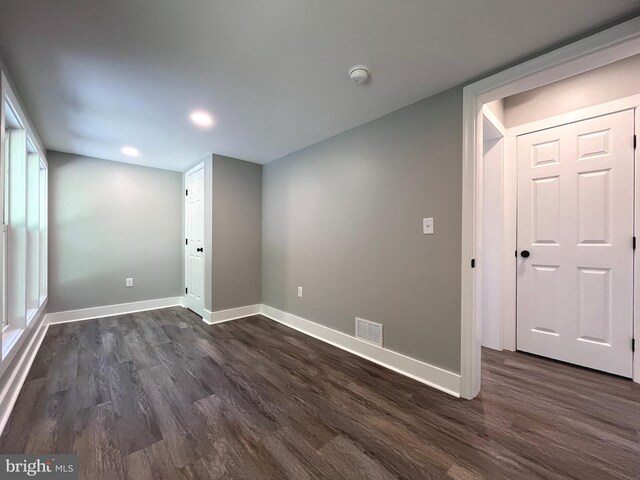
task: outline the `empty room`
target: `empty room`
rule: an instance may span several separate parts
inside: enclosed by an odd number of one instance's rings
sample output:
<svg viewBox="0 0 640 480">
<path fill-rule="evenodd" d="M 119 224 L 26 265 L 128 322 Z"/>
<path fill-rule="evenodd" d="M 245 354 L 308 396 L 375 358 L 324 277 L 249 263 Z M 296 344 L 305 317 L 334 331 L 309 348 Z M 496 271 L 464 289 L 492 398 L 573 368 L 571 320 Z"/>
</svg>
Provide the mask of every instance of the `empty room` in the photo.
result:
<svg viewBox="0 0 640 480">
<path fill-rule="evenodd" d="M 635 332 L 640 332 L 640 173 L 638 147 L 640 120 L 640 0 L 235 0 L 0 0 L 0 315 L 0 479 L 120 480 L 623 479 L 640 479 L 640 353 L 636 353 Z"/>
</svg>

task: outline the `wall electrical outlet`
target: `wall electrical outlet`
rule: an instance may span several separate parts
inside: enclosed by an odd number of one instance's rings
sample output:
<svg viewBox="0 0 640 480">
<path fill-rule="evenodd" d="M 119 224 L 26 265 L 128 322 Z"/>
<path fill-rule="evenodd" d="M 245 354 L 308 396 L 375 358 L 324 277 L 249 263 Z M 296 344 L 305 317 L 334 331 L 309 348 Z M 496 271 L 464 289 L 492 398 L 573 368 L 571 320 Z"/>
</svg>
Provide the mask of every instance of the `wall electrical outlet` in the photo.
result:
<svg viewBox="0 0 640 480">
<path fill-rule="evenodd" d="M 430 218 L 423 218 L 423 233 L 426 235 L 434 234 L 434 222 L 433 217 L 428 217 Z"/>
<path fill-rule="evenodd" d="M 133 287 L 134 283 L 134 281 L 132 277 L 129 277 L 128 279 L 127 277 L 125 283 L 126 287 Z"/>
<path fill-rule="evenodd" d="M 299 298 L 302 298 L 303 296 L 303 288 L 302 286 L 298 286 L 297 294 Z"/>
</svg>

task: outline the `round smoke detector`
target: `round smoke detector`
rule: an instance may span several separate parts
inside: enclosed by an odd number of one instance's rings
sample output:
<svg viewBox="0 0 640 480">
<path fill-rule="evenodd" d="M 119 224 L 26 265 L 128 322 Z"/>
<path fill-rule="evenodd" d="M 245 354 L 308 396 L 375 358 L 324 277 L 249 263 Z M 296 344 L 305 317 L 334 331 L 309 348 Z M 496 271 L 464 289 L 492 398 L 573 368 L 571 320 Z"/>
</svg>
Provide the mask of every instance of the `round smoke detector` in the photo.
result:
<svg viewBox="0 0 640 480">
<path fill-rule="evenodd" d="M 363 65 L 354 65 L 349 71 L 349 76 L 356 84 L 360 85 L 366 82 L 369 78 L 369 71 L 367 67 Z"/>
</svg>

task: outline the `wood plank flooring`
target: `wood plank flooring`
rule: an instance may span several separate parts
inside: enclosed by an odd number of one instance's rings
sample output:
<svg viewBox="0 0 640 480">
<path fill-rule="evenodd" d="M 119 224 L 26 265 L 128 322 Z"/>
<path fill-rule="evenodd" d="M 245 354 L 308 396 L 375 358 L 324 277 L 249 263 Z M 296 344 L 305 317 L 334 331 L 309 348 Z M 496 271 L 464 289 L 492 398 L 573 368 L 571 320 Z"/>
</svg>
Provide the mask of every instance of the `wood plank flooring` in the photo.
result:
<svg viewBox="0 0 640 480">
<path fill-rule="evenodd" d="M 475 401 L 459 400 L 259 316 L 208 326 L 187 310 L 177 307 L 108 318 L 51 326 L 32 367 L 0 441 L 1 453 L 78 453 L 81 479 L 189 480 L 200 479 L 458 479 L 640 479 L 640 388 L 630 381 L 518 353 L 483 352 L 483 392 Z"/>
</svg>

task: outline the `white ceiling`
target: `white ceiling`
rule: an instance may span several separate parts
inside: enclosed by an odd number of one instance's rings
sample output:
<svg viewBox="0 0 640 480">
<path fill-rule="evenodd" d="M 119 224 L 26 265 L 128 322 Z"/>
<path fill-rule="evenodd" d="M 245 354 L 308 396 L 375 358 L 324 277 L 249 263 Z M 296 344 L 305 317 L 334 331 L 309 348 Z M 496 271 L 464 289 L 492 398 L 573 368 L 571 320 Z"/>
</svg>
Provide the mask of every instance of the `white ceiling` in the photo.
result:
<svg viewBox="0 0 640 480">
<path fill-rule="evenodd" d="M 3 0 L 0 5 L 0 45 L 38 129 L 48 149 L 128 162 L 119 149 L 131 144 L 143 153 L 134 163 L 182 171 L 211 152 L 261 163 L 268 162 L 390 112 L 628 14 L 640 7 L 640 0 L 153 0 L 53 0 Z M 187 118 L 193 109 L 206 109 L 216 116 L 216 128 L 199 131 Z M 371 67 L 371 83 L 360 88 L 348 80 L 347 69 L 358 62 Z"/>
</svg>

